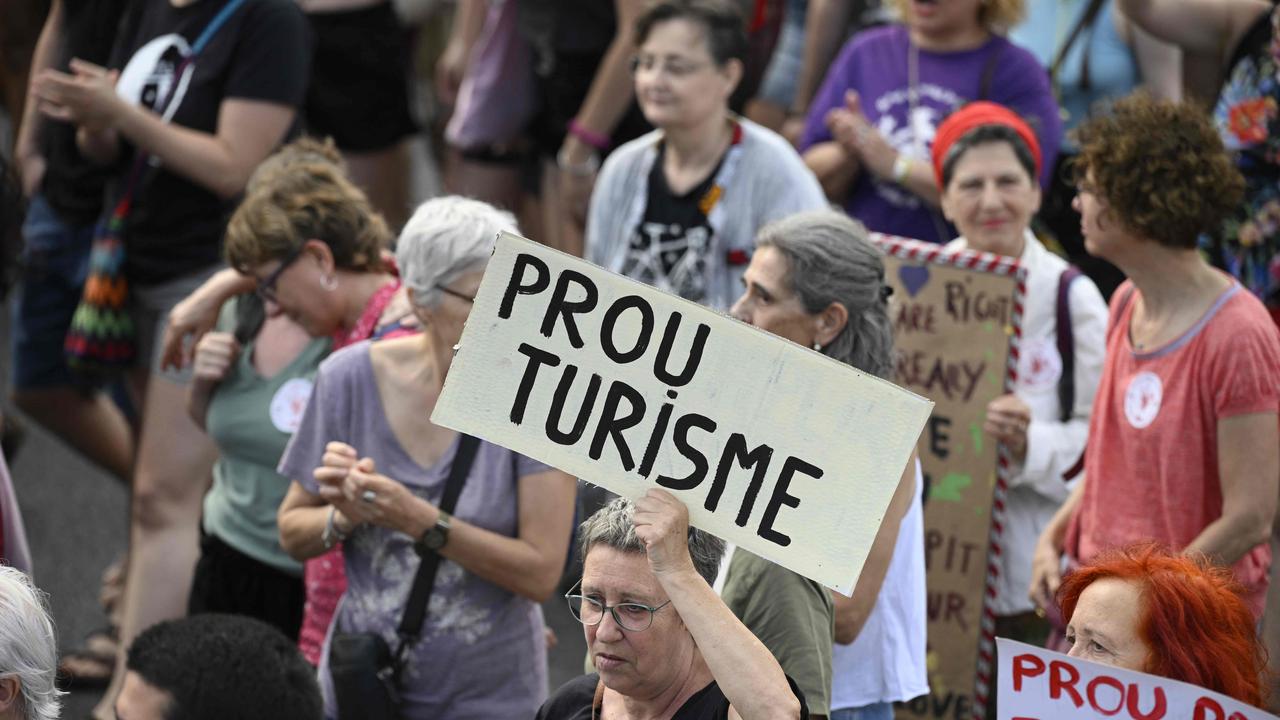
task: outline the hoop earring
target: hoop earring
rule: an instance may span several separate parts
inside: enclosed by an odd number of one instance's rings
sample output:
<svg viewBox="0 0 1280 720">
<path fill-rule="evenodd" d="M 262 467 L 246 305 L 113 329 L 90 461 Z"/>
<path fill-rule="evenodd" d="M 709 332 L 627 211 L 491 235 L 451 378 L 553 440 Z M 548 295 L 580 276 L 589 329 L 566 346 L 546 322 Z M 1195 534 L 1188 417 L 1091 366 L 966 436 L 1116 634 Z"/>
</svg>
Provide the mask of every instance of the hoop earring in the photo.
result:
<svg viewBox="0 0 1280 720">
<path fill-rule="evenodd" d="M 336 290 L 338 286 L 338 281 L 335 275 L 326 275 L 321 277 L 321 286 L 324 290 L 332 292 Z"/>
</svg>

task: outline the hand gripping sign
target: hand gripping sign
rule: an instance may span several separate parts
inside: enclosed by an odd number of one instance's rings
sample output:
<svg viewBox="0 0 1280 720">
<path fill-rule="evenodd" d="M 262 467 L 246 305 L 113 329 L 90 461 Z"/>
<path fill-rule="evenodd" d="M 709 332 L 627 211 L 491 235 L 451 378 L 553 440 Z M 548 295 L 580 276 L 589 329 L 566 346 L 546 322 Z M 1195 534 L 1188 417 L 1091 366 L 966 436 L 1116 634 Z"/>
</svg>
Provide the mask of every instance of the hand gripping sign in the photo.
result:
<svg viewBox="0 0 1280 720">
<path fill-rule="evenodd" d="M 687 503 L 692 524 L 846 594 L 850 594 L 890 500 L 929 415 L 932 402 L 781 338 L 506 232 L 499 237 L 432 420 L 540 460 L 624 496 L 637 497 L 653 486 L 664 488 Z"/>
<path fill-rule="evenodd" d="M 1221 694 L 1180 681 L 1113 667 L 1052 652 L 1000 637 L 998 641 L 998 668 L 997 719 L 1002 720 L 1278 720 L 1275 716 Z"/>
</svg>

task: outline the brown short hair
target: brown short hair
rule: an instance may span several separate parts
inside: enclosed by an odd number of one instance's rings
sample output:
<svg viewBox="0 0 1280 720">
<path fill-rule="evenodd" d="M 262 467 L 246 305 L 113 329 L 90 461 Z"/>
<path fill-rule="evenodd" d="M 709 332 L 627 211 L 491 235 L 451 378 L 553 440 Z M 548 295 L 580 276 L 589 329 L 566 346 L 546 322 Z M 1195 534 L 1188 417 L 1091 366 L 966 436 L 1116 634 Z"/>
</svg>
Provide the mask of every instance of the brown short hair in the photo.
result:
<svg viewBox="0 0 1280 720">
<path fill-rule="evenodd" d="M 274 259 L 284 259 L 309 239 L 323 241 L 331 250 L 337 267 L 346 270 L 364 272 L 382 270 L 381 251 L 390 246 L 391 234 L 384 220 L 372 208 L 366 196 L 345 177 L 333 163 L 301 160 L 268 177 L 248 194 L 229 221 L 226 234 L 225 253 L 229 264 L 243 272 Z"/>
<path fill-rule="evenodd" d="M 1244 180 L 1234 166 L 1205 111 L 1190 104 L 1157 100 L 1144 93 L 1138 93 L 1115 102 L 1111 112 L 1089 119 L 1074 132 L 1080 151 L 1073 168 L 1077 183 L 1089 179 L 1091 189 L 1120 224 L 1133 233 L 1171 248 L 1195 248 L 1199 234 L 1216 231 L 1242 200 Z"/>
</svg>

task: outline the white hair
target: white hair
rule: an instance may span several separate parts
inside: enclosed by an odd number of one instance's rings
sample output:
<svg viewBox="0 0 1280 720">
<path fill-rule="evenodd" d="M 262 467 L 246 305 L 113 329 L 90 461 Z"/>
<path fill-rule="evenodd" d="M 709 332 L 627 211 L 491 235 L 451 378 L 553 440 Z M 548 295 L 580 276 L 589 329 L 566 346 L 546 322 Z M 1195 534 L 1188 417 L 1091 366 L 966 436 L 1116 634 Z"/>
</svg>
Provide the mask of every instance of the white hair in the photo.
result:
<svg viewBox="0 0 1280 720">
<path fill-rule="evenodd" d="M 428 200 L 420 205 L 406 224 L 397 241 L 396 260 L 403 284 L 413 291 L 415 305 L 426 308 L 434 307 L 443 295 L 439 289 L 467 273 L 483 269 L 491 256 L 497 234 L 502 231 L 520 232 L 515 218 L 511 213 L 481 201 L 460 196 L 445 196 Z"/>
<path fill-rule="evenodd" d="M 56 688 L 57 643 L 53 624 L 48 612 L 45 595 L 34 586 L 26 574 L 12 567 L 0 566 L 0 677 L 15 677 L 20 683 L 19 717 L 25 720 L 54 720 L 60 716 L 61 698 L 64 693 Z"/>
</svg>

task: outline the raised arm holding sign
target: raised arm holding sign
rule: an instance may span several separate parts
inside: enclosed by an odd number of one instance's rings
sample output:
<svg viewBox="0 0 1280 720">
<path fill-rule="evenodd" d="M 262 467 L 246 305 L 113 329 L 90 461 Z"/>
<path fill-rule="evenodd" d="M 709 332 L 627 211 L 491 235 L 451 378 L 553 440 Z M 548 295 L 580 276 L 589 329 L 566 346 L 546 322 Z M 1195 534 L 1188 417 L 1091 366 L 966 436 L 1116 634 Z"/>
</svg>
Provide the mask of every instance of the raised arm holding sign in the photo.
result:
<svg viewBox="0 0 1280 720">
<path fill-rule="evenodd" d="M 691 523 L 846 594 L 850 593 L 932 404 L 893 385 L 699 307 L 510 234 L 499 239 L 432 421 L 467 432 L 536 458 L 631 498 L 654 486 L 665 488 L 688 505 Z"/>
</svg>

